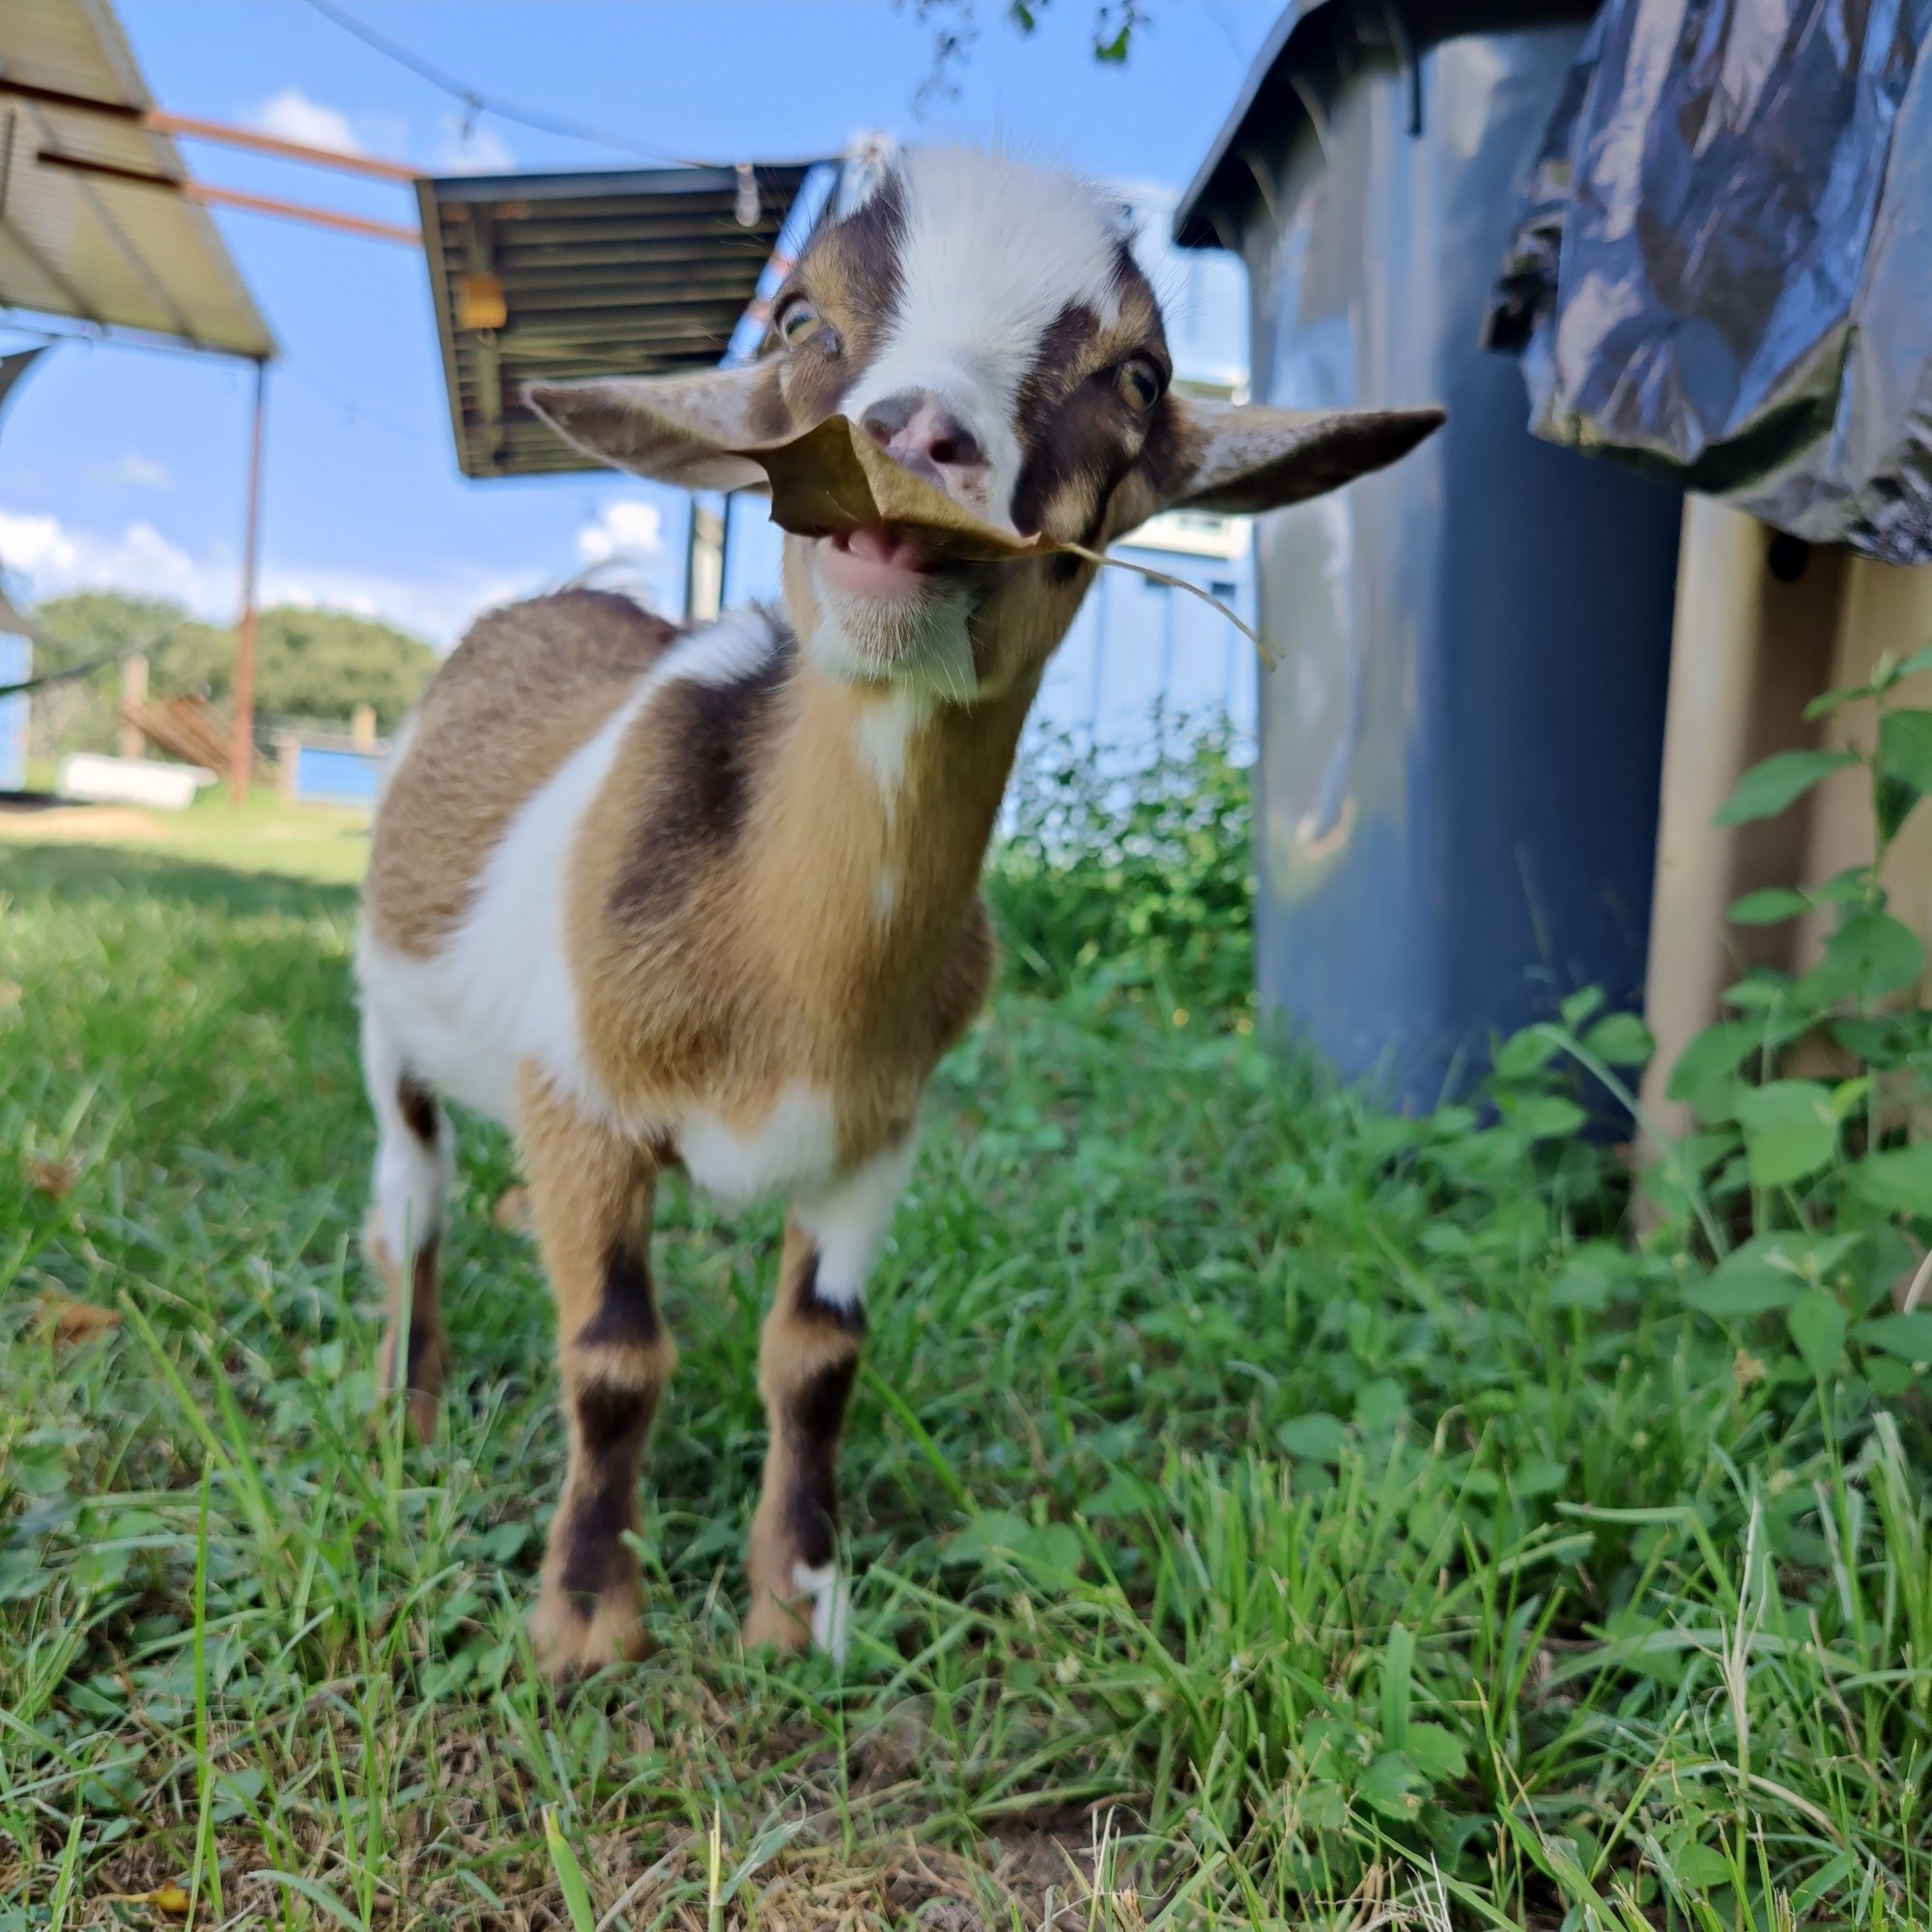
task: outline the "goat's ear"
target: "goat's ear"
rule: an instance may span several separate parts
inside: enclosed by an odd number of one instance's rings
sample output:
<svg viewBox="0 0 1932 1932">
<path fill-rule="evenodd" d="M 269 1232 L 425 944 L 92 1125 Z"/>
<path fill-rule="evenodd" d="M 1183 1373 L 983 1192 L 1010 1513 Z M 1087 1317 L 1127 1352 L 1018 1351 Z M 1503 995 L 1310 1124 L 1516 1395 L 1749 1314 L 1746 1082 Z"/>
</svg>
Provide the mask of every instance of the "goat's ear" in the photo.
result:
<svg viewBox="0 0 1932 1932">
<path fill-rule="evenodd" d="M 765 484 L 765 470 L 739 452 L 785 435 L 790 427 L 779 390 L 777 364 L 768 362 L 689 375 L 532 383 L 524 392 L 528 407 L 573 444 L 612 466 L 690 490 L 730 490 Z"/>
<path fill-rule="evenodd" d="M 1153 479 L 1160 508 L 1190 507 L 1237 514 L 1257 514 L 1321 495 L 1401 459 L 1442 424 L 1446 413 L 1436 407 L 1401 410 L 1301 412 L 1252 405 L 1234 405 L 1175 396 L 1168 405 L 1177 414 L 1171 475 Z"/>
</svg>

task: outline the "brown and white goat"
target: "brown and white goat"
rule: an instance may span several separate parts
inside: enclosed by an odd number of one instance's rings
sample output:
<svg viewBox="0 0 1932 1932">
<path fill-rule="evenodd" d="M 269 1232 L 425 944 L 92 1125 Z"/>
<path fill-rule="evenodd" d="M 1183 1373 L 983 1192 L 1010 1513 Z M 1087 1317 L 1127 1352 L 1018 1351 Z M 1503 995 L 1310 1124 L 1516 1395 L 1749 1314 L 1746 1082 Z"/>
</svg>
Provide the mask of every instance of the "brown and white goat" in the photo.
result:
<svg viewBox="0 0 1932 1932">
<path fill-rule="evenodd" d="M 446 1096 L 515 1125 L 554 1296 L 571 1452 L 533 1631 L 549 1668 L 568 1671 L 638 1653 L 640 1579 L 624 1535 L 637 1529 L 639 1456 L 674 1355 L 648 1266 L 654 1187 L 668 1167 L 731 1203 L 779 1192 L 790 1209 L 758 1370 L 771 1437 L 751 1540 L 748 1641 L 841 1645 L 845 1597 L 835 1572 L 835 1462 L 863 1333 L 862 1285 L 910 1169 L 922 1089 L 983 1000 L 994 962 L 980 868 L 1030 701 L 1091 581 L 1094 565 L 1066 553 L 997 565 L 939 565 L 900 529 L 785 541 L 783 610 L 750 610 L 683 635 L 619 598 L 574 590 L 488 613 L 439 671 L 397 755 L 377 817 L 358 959 L 366 1074 L 380 1127 L 370 1247 L 394 1295 L 385 1367 L 426 1432 L 446 1369 L 437 1262 L 452 1168 Z M 843 412 L 898 462 L 999 526 L 1099 549 L 1172 504 L 1253 512 L 1321 492 L 1401 456 L 1439 420 L 1435 411 L 1304 414 L 1191 401 L 1174 393 L 1158 301 L 1131 256 L 1119 205 L 1088 183 L 976 152 L 912 151 L 808 249 L 774 301 L 776 352 L 752 366 L 681 378 L 538 385 L 529 399 L 569 440 L 623 468 L 695 488 L 761 481 L 743 454 Z"/>
</svg>

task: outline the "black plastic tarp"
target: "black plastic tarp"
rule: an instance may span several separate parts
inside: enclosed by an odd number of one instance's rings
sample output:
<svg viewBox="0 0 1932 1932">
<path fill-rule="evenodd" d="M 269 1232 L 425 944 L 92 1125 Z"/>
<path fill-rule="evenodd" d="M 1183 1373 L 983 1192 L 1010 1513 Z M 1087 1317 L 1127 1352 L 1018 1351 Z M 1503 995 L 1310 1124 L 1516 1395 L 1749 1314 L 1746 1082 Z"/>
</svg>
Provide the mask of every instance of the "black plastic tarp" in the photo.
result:
<svg viewBox="0 0 1932 1932">
<path fill-rule="evenodd" d="M 1577 54 L 1545 137 L 1489 320 L 1490 345 L 1520 354 L 1531 393 L 1531 428 L 1548 440 L 1623 458 L 1811 541 L 1841 542 L 1896 564 L 1932 560 L 1932 61 L 1918 58 L 1932 33 L 1932 0 L 1607 0 Z"/>
</svg>

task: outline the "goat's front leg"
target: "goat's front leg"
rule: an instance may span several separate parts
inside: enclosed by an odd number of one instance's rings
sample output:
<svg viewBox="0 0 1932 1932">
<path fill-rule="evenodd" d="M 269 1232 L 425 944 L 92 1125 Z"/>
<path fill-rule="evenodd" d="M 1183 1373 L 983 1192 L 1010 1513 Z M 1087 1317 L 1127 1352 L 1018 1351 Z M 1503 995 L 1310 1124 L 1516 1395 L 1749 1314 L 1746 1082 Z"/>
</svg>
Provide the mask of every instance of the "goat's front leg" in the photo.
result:
<svg viewBox="0 0 1932 1932">
<path fill-rule="evenodd" d="M 557 1308 L 559 1358 L 570 1435 L 569 1461 L 561 1500 L 551 1528 L 532 1636 L 542 1666 L 557 1676 L 642 1656 L 641 1591 L 637 1557 L 622 1539 L 639 1528 L 638 1487 L 641 1450 L 676 1352 L 656 1307 L 648 1263 L 656 1164 L 648 1151 L 584 1117 L 527 1065 L 518 1083 L 518 1128 L 531 1191 L 532 1218 Z"/>
<path fill-rule="evenodd" d="M 904 1184 L 912 1151 L 909 1144 L 888 1151 L 820 1197 L 794 1203 L 784 1236 L 778 1293 L 762 1331 L 758 1378 L 770 1425 L 761 1498 L 753 1523 L 749 1559 L 752 1604 L 742 1632 L 747 1645 L 772 1643 L 792 1652 L 813 1641 L 839 1658 L 845 1649 L 847 1593 L 837 1573 L 837 1462 L 846 1406 L 866 1329 L 863 1280 Z"/>
</svg>

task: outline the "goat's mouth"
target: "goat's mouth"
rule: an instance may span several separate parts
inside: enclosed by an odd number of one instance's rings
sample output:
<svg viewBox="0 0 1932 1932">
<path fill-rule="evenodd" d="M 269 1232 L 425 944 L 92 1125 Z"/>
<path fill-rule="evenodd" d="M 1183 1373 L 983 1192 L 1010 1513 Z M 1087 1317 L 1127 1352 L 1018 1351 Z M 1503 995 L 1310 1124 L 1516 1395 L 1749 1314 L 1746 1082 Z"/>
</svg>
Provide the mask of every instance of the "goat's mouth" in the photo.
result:
<svg viewBox="0 0 1932 1932">
<path fill-rule="evenodd" d="M 929 587 L 943 566 L 913 540 L 886 526 L 861 526 L 834 533 L 820 540 L 821 568 L 828 586 L 851 595 L 887 602 L 899 602 L 915 598 Z"/>
</svg>

